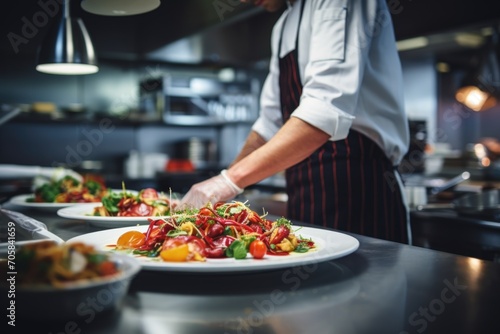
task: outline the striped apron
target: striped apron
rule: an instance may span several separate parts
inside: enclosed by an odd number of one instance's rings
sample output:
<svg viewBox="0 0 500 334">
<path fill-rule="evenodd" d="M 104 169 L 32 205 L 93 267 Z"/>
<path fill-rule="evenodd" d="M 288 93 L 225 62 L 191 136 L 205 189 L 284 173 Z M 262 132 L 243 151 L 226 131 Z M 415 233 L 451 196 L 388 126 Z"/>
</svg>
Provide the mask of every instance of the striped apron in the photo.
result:
<svg viewBox="0 0 500 334">
<path fill-rule="evenodd" d="M 304 160 L 286 170 L 286 189 L 288 197 L 287 215 L 289 219 L 393 241 L 408 243 L 407 210 L 402 198 L 401 187 L 392 182 L 398 178 L 394 167 L 377 144 L 362 134 L 351 129 L 346 139 L 335 141 L 329 141 Z M 292 112 L 298 107 L 303 87 L 301 82 L 298 61 L 298 37 L 305 0 L 301 4 L 301 10 L 294 50 L 278 60 L 280 72 L 279 80 L 281 109 L 284 123 L 288 120 Z M 278 56 L 281 54 L 282 30 L 279 46 Z"/>
</svg>

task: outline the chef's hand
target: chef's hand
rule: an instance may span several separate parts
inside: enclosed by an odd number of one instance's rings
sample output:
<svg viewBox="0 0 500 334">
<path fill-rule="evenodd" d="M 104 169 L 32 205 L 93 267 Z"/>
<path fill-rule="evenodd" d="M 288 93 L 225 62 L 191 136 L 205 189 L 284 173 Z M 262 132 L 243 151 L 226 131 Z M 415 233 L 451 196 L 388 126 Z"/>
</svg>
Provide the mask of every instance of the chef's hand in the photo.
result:
<svg viewBox="0 0 500 334">
<path fill-rule="evenodd" d="M 181 210 L 189 208 L 200 208 L 204 206 L 209 202 L 213 204 L 220 201 L 226 201 L 232 199 L 243 192 L 243 189 L 239 188 L 228 176 L 225 169 L 220 174 L 202 182 L 193 185 L 175 208 Z"/>
</svg>

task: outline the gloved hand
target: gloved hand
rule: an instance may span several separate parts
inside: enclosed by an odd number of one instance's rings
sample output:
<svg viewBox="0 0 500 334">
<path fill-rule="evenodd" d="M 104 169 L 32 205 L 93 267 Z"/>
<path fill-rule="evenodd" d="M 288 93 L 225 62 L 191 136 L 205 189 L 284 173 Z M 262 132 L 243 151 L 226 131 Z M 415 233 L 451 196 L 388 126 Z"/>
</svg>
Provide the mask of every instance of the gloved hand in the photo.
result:
<svg viewBox="0 0 500 334">
<path fill-rule="evenodd" d="M 226 201 L 232 199 L 243 192 L 243 189 L 239 188 L 227 175 L 226 170 L 222 170 L 220 174 L 202 182 L 193 185 L 182 199 L 175 207 L 175 209 L 200 208 L 204 206 L 209 202 L 213 204 L 220 201 Z"/>
</svg>

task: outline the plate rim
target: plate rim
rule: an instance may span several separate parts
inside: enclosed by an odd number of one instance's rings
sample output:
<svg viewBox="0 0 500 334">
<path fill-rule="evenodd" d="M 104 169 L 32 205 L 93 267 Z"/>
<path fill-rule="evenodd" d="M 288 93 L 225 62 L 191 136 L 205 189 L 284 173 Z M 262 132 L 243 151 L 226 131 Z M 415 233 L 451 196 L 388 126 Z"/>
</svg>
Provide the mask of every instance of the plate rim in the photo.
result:
<svg viewBox="0 0 500 334">
<path fill-rule="evenodd" d="M 253 265 L 245 266 L 240 264 L 247 260 L 223 259 L 207 259 L 207 262 L 184 262 L 180 263 L 149 260 L 144 260 L 139 257 L 127 255 L 136 258 L 140 262 L 142 269 L 156 271 L 190 273 L 201 273 L 205 274 L 216 273 L 239 272 L 252 272 L 281 269 L 310 264 L 323 262 L 346 256 L 354 252 L 359 248 L 360 244 L 358 239 L 346 233 L 328 229 L 297 225 L 292 226 L 301 230 L 305 229 L 305 233 L 296 233 L 310 237 L 321 245 L 321 248 L 308 254 L 301 254 L 293 255 L 293 261 L 285 261 L 279 260 L 288 257 L 278 256 L 272 257 L 266 261 L 247 258 Z M 114 236 L 115 242 L 120 234 L 130 230 L 136 230 L 145 231 L 149 225 L 137 225 L 116 228 L 92 232 L 80 235 L 67 240 L 67 242 L 75 242 L 77 241 L 90 243 L 102 250 L 106 245 L 112 244 L 112 241 L 103 243 L 101 240 L 95 240 L 96 236 L 103 238 L 108 235 Z M 328 244 L 328 237 L 340 238 L 341 243 L 348 244 L 338 251 Z M 218 261 L 225 261 L 225 265 L 206 265 L 206 263 L 215 263 Z M 319 236 L 322 232 L 326 237 Z M 91 239 L 95 239 L 93 243 Z"/>
<path fill-rule="evenodd" d="M 79 205 L 93 205 L 101 203 L 99 202 L 77 203 L 57 202 L 59 203 L 49 202 L 26 202 L 27 198 L 34 197 L 35 193 L 26 193 L 24 194 L 20 194 L 12 196 L 9 200 L 10 204 L 19 206 L 32 208 L 51 209 L 58 209 L 65 208 L 70 206 Z M 127 192 L 138 193 L 138 190 L 126 189 Z M 110 190 L 114 192 L 121 191 L 123 189 L 114 189 L 114 188 Z"/>
<path fill-rule="evenodd" d="M 105 224 L 114 223 L 116 228 L 125 227 L 130 227 L 130 225 L 125 225 L 132 223 L 143 223 L 148 222 L 148 219 L 162 219 L 170 217 L 168 216 L 128 216 L 124 217 L 106 216 L 96 216 L 77 214 L 68 214 L 67 211 L 78 210 L 84 210 L 85 208 L 89 210 L 102 205 L 98 203 L 88 203 L 84 204 L 78 204 L 62 208 L 57 211 L 57 215 L 64 218 L 70 219 L 83 220 L 98 226 L 103 226 L 112 227 Z"/>
<path fill-rule="evenodd" d="M 27 199 L 31 197 L 34 197 L 34 193 L 29 193 L 31 194 L 22 194 L 16 195 L 10 198 L 9 203 L 15 205 L 34 208 L 53 208 L 53 209 L 66 207 L 82 203 L 60 203 L 38 202 L 26 202 L 26 198 Z M 92 203 L 87 203 L 90 204 L 94 204 Z"/>
</svg>

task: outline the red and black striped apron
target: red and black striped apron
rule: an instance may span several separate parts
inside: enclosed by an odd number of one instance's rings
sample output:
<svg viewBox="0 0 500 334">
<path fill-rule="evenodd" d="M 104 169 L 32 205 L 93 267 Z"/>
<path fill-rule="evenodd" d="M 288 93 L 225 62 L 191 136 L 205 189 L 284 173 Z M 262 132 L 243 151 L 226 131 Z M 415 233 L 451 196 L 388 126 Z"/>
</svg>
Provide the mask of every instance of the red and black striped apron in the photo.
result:
<svg viewBox="0 0 500 334">
<path fill-rule="evenodd" d="M 346 139 L 335 141 L 329 141 L 304 160 L 286 170 L 286 189 L 288 196 L 287 214 L 289 219 L 393 241 L 408 243 L 407 218 L 406 206 L 403 201 L 400 187 L 392 181 L 396 179 L 394 167 L 377 144 L 357 131 L 351 129 Z M 298 37 L 305 0 L 301 4 L 301 10 L 294 50 L 279 60 L 280 75 L 279 79 L 281 108 L 284 123 L 289 119 L 292 112 L 298 107 L 303 87 L 301 82 L 298 61 Z M 282 30 L 278 54 L 280 56 L 283 32 Z"/>
</svg>

